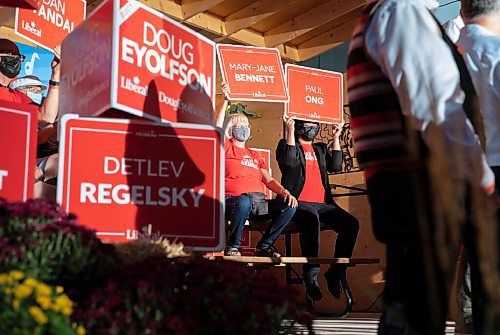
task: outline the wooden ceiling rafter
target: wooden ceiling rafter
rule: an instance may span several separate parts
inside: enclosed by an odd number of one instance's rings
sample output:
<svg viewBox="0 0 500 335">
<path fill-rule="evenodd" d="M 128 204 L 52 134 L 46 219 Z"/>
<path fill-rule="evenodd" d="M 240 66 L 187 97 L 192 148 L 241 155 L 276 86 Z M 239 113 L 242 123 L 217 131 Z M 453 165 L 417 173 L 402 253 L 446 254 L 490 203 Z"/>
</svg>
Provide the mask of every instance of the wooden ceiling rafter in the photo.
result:
<svg viewBox="0 0 500 335">
<path fill-rule="evenodd" d="M 316 0 L 306 4 L 297 0 L 138 0 L 141 2 L 175 19 L 188 25 L 217 42 L 230 43 L 236 43 L 264 47 L 276 47 L 287 61 L 298 62 L 309 59 L 339 45 L 349 39 L 356 20 L 359 16 L 362 8 L 369 0 Z M 13 28 L 13 11 L 4 10 L 0 14 L 0 24 L 5 28 Z M 103 0 L 87 0 L 87 14 L 91 13 Z"/>
</svg>

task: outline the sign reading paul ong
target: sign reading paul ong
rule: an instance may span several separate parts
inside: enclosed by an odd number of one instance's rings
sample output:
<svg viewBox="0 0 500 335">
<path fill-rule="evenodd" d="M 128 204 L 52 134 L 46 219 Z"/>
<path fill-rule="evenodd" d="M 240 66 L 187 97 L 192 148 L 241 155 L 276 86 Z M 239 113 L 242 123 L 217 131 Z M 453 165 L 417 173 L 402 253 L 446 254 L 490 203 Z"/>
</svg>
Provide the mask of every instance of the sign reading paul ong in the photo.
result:
<svg viewBox="0 0 500 335">
<path fill-rule="evenodd" d="M 10 201 L 25 201 L 33 197 L 33 192 L 37 134 L 37 108 L 33 105 L 24 105 L 12 103 L 4 101 L 0 101 L 0 151 L 2 154 L 0 156 L 0 197 Z"/>
<path fill-rule="evenodd" d="M 286 63 L 285 67 L 286 77 L 286 81 L 290 96 L 290 101 L 285 104 L 285 115 L 291 117 L 304 120 L 325 123 L 334 123 L 339 124 L 343 122 L 343 74 L 335 72 L 311 68 Z"/>
<path fill-rule="evenodd" d="M 56 45 L 60 45 L 63 39 L 70 33 L 85 19 L 86 11 L 86 0 L 39 0 L 35 10 L 27 9 L 17 9 L 15 17 L 15 33 L 32 42 L 42 47 L 52 51 Z"/>
<path fill-rule="evenodd" d="M 153 237 L 164 236 L 200 251 L 221 251 L 225 244 L 223 206 L 224 199 L 222 130 L 207 125 L 154 123 L 150 121 L 80 117 L 67 113 L 62 119 L 60 140 L 58 190 L 57 199 L 65 211 L 75 213 L 80 224 L 95 230 L 100 238 L 108 242 L 122 242 L 136 239 L 151 225 Z"/>
<path fill-rule="evenodd" d="M 157 121 L 185 122 L 203 124 L 213 124 L 215 101 L 215 46 L 214 42 L 139 2 L 130 0 L 108 0 L 102 4 L 71 34 L 63 41 L 61 78 L 61 113 L 76 113 L 82 116 L 97 116 L 111 109 L 116 109 Z"/>
</svg>

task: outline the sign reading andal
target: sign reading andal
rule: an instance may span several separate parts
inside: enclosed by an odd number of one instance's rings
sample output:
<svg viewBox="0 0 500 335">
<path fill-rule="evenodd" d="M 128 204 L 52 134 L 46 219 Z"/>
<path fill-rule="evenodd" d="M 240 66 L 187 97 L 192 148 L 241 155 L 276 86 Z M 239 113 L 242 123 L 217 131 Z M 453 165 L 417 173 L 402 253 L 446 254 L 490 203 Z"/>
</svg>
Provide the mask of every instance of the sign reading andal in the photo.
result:
<svg viewBox="0 0 500 335">
<path fill-rule="evenodd" d="M 171 124 L 121 119 L 91 118 L 80 118 L 76 115 L 67 114 L 63 117 L 61 126 L 58 189 L 57 199 L 65 211 L 75 213 L 80 224 L 95 230 L 100 238 L 108 242 L 122 242 L 136 239 L 151 226 L 151 232 L 154 237 L 164 236 L 200 251 L 219 251 L 224 248 L 225 238 L 223 207 L 224 200 L 222 135 L 220 129 L 205 125 Z"/>
<path fill-rule="evenodd" d="M 39 0 L 35 10 L 27 9 L 16 9 L 15 22 L 15 33 L 20 36 L 42 47 L 52 51 L 56 45 L 60 45 L 65 36 L 72 32 L 78 24 L 79 24 L 85 19 L 86 11 L 86 0 Z"/>
<path fill-rule="evenodd" d="M 2 154 L 0 156 L 0 198 L 4 198 L 9 201 L 25 201 L 33 197 L 34 173 L 35 165 L 37 133 L 37 110 L 36 106 L 30 105 L 24 105 L 0 101 L 0 151 Z"/>
<path fill-rule="evenodd" d="M 177 22 L 137 1 L 117 0 L 108 0 L 95 10 L 63 43 L 61 91 L 61 112 L 66 113 L 77 113 L 82 116 L 97 116 L 111 109 L 117 109 L 134 115 L 148 118 L 156 121 L 185 122 L 203 124 L 213 124 L 215 101 L 215 43 L 203 36 Z"/>
<path fill-rule="evenodd" d="M 232 45 L 218 44 L 217 49 L 224 82 L 228 85 L 230 91 L 229 96 L 230 100 L 252 101 L 285 102 L 289 100 L 288 93 L 285 84 L 281 59 L 278 49 Z"/>
<path fill-rule="evenodd" d="M 286 81 L 290 96 L 290 102 L 285 104 L 285 115 L 294 118 L 309 121 L 339 124 L 343 122 L 343 77 L 341 73 L 300 66 L 286 63 L 285 67 L 286 77 Z"/>
</svg>

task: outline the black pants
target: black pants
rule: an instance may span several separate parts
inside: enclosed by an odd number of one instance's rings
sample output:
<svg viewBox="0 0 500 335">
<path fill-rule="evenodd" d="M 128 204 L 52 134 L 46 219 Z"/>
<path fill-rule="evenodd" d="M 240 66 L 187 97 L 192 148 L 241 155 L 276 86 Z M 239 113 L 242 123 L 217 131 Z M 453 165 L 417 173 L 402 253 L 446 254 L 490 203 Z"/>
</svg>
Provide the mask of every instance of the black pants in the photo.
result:
<svg viewBox="0 0 500 335">
<path fill-rule="evenodd" d="M 352 256 L 358 233 L 359 227 L 359 222 L 356 218 L 336 204 L 332 205 L 321 203 L 316 203 L 299 201 L 297 212 L 295 214 L 294 219 L 301 229 L 300 236 L 300 244 L 303 257 L 318 257 L 320 246 L 320 223 L 322 222 L 338 234 L 335 245 L 335 249 L 332 253 L 335 258 L 343 257 L 348 258 Z M 303 276 L 305 280 L 315 280 L 320 269 L 320 266 L 316 264 L 303 264 Z"/>
<path fill-rule="evenodd" d="M 384 305 L 379 327 L 379 334 L 414 334 L 431 335 L 444 333 L 448 299 L 449 276 L 441 271 L 438 265 L 436 247 L 430 238 L 434 231 L 433 210 L 430 198 L 428 178 L 423 171 L 399 171 L 397 172 L 379 172 L 367 181 L 368 195 L 371 206 L 373 230 L 376 238 L 387 246 L 387 266 L 385 276 Z"/>
</svg>

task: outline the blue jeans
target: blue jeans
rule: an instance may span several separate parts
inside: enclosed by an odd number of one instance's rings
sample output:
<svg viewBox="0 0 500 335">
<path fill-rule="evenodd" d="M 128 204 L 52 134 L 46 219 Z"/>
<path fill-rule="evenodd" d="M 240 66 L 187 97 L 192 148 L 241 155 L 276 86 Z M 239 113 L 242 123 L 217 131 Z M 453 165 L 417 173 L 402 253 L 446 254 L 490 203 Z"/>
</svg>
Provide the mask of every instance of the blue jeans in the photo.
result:
<svg viewBox="0 0 500 335">
<path fill-rule="evenodd" d="M 291 208 L 281 201 L 269 200 L 269 215 L 256 216 L 251 214 L 252 204 L 248 195 L 241 195 L 239 196 L 226 196 L 226 219 L 230 220 L 231 224 L 229 228 L 229 235 L 227 245 L 228 247 L 239 248 L 243 233 L 243 229 L 245 221 L 250 218 L 260 220 L 272 219 L 272 224 L 268 226 L 266 231 L 257 245 L 257 248 L 263 249 L 267 249 L 272 246 L 291 219 L 295 215 L 296 208 Z"/>
</svg>

